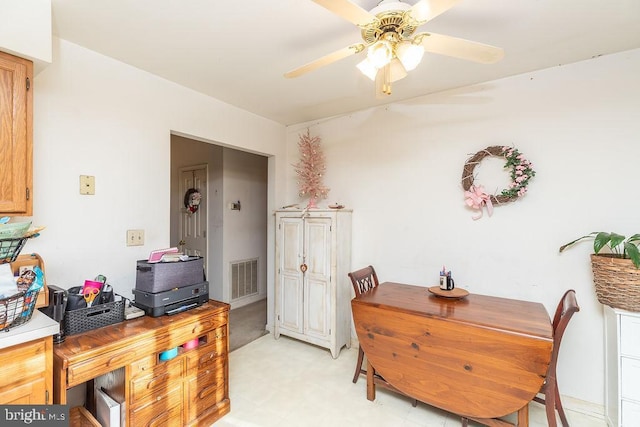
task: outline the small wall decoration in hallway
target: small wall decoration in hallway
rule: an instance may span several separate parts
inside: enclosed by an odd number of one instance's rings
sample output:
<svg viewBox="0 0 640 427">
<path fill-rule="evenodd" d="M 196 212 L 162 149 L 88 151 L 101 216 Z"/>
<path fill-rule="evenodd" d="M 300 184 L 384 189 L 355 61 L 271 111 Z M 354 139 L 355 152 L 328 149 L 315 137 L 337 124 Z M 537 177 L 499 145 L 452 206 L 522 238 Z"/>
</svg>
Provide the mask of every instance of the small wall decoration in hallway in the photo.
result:
<svg viewBox="0 0 640 427">
<path fill-rule="evenodd" d="M 478 214 L 472 217 L 475 221 L 483 216 L 483 209 L 486 208 L 489 216 L 493 215 L 493 206 L 515 201 L 526 193 L 529 181 L 535 174 L 532 163 L 523 156 L 516 148 L 505 146 L 490 146 L 476 153 L 467 160 L 464 166 L 462 176 L 462 185 L 464 190 L 465 202 L 471 208 L 479 211 Z M 484 187 L 474 183 L 474 169 L 484 158 L 490 156 L 503 157 L 506 161 L 504 168 L 510 170 L 511 183 L 497 195 L 493 195 L 486 193 Z"/>
<path fill-rule="evenodd" d="M 322 182 L 322 178 L 326 169 L 325 158 L 320 145 L 321 139 L 317 136 L 311 137 L 308 128 L 307 133 L 301 135 L 298 143 L 300 154 L 300 161 L 294 165 L 298 177 L 299 191 L 299 197 L 309 197 L 309 202 L 307 208 L 316 208 L 316 202 L 318 198 L 326 198 L 330 189 L 324 186 Z"/>
<path fill-rule="evenodd" d="M 198 190 L 194 188 L 190 188 L 185 194 L 184 199 L 184 205 L 187 210 L 192 214 L 197 212 L 202 196 Z"/>
</svg>

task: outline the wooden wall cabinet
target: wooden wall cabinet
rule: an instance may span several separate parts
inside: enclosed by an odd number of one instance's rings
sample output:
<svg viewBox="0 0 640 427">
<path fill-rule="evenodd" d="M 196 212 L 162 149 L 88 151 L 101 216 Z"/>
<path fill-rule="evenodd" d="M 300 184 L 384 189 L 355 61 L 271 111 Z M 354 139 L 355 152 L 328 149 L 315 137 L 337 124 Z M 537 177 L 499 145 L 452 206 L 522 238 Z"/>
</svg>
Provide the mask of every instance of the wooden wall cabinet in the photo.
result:
<svg viewBox="0 0 640 427">
<path fill-rule="evenodd" d="M 52 348 L 53 344 L 51 336 L 38 339 L 0 350 L 0 376 L 2 383 L 0 390 L 0 404 L 4 405 L 9 404 L 23 405 L 52 404 Z"/>
<path fill-rule="evenodd" d="M 604 308 L 605 320 L 605 417 L 608 425 L 616 427 L 630 427 L 640 425 L 640 313 L 611 308 L 605 304 Z"/>
<path fill-rule="evenodd" d="M 0 52 L 0 154 L 0 183 L 0 214 L 32 216 L 32 195 L 33 107 L 33 92 L 32 88 L 33 74 L 33 63 L 28 60 Z"/>
<path fill-rule="evenodd" d="M 338 357 L 340 349 L 344 346 L 350 347 L 351 335 L 351 309 L 350 305 L 351 293 L 351 285 L 347 275 L 351 267 L 351 210 L 327 210 L 315 209 L 308 211 L 288 210 L 276 211 L 276 238 L 275 323 L 274 334 L 276 339 L 282 334 L 329 349 L 334 359 Z"/>
</svg>

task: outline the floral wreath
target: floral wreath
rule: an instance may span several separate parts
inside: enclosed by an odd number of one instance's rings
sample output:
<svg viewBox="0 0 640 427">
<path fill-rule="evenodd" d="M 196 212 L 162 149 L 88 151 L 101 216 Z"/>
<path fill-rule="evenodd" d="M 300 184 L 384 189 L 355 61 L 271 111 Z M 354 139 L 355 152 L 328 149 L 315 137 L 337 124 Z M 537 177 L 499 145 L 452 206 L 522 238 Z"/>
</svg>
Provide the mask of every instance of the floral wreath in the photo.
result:
<svg viewBox="0 0 640 427">
<path fill-rule="evenodd" d="M 462 185 L 464 190 L 465 202 L 468 206 L 479 211 L 479 215 L 474 216 L 473 219 L 476 220 L 482 217 L 483 207 L 486 207 L 488 215 L 492 215 L 494 204 L 501 204 L 515 201 L 526 193 L 529 181 L 535 174 L 532 163 L 523 156 L 516 148 L 505 146 L 490 146 L 476 153 L 466 161 L 463 169 L 462 178 Z M 473 173 L 475 168 L 484 158 L 490 156 L 503 157 L 506 161 L 504 168 L 510 170 L 511 183 L 497 195 L 491 195 L 486 193 L 482 185 L 474 185 L 474 177 Z"/>
<path fill-rule="evenodd" d="M 191 214 L 197 212 L 202 196 L 198 190 L 194 188 L 190 188 L 185 194 L 184 199 L 184 205 Z"/>
</svg>

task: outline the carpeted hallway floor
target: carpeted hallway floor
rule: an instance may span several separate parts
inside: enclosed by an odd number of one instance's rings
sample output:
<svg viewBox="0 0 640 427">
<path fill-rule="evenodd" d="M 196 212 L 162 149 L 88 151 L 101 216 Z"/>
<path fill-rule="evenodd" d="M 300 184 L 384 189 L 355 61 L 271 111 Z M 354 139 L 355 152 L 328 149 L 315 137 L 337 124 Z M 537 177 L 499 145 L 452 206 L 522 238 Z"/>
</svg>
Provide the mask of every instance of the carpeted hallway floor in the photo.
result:
<svg viewBox="0 0 640 427">
<path fill-rule="evenodd" d="M 265 328 L 267 319 L 267 299 L 261 300 L 242 307 L 231 310 L 229 316 L 229 351 L 233 351 L 268 333 Z"/>
</svg>

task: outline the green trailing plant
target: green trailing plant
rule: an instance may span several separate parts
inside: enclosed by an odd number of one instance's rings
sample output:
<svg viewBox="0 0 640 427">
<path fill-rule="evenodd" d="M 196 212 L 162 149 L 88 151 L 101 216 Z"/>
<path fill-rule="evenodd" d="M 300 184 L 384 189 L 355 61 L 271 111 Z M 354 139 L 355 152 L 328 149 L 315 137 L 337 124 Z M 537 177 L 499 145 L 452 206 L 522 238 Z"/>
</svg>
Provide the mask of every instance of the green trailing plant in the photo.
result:
<svg viewBox="0 0 640 427">
<path fill-rule="evenodd" d="M 635 234 L 628 238 L 620 234 L 603 232 L 593 232 L 563 245 L 559 248 L 559 252 L 562 252 L 569 247 L 584 240 L 593 239 L 593 245 L 594 253 L 598 254 L 603 248 L 607 247 L 614 256 L 620 258 L 631 259 L 636 268 L 640 268 L 640 251 L 638 247 L 640 243 L 640 234 Z"/>
</svg>

